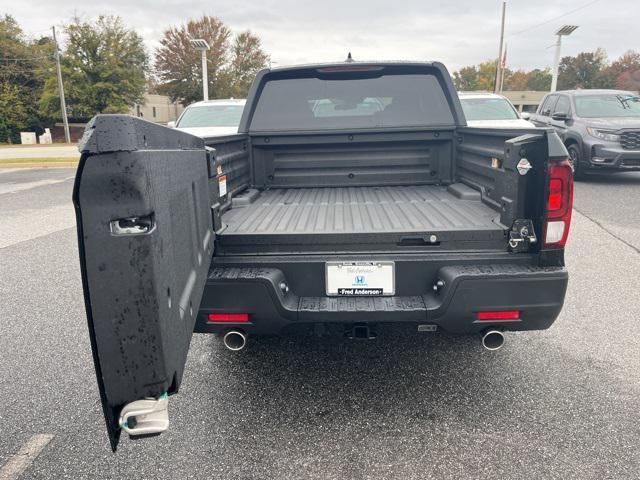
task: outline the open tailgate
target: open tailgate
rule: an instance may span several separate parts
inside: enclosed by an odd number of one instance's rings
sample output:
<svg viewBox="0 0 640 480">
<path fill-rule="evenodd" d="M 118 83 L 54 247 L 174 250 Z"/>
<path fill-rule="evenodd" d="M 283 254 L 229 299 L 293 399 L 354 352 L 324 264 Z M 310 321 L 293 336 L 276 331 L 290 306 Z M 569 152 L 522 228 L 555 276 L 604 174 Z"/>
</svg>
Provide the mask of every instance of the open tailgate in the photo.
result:
<svg viewBox="0 0 640 480">
<path fill-rule="evenodd" d="M 82 155 L 75 181 L 73 199 L 76 212 L 79 250 L 86 311 L 98 384 L 111 445 L 115 452 L 123 428 L 132 435 L 154 435 L 167 428 L 166 396 L 179 390 L 191 337 L 214 247 L 208 161 L 203 141 L 199 138 L 126 115 L 99 115 L 90 122 L 80 145 Z"/>
</svg>

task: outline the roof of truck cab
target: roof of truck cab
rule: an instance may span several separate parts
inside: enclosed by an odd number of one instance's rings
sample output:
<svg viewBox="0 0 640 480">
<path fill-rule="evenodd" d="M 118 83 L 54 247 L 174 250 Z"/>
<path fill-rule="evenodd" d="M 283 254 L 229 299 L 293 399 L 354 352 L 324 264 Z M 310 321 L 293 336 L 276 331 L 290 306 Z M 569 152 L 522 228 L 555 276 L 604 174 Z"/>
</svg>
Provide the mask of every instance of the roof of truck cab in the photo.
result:
<svg viewBox="0 0 640 480">
<path fill-rule="evenodd" d="M 342 67 L 346 67 L 389 66 L 424 66 L 422 67 L 445 66 L 441 63 L 431 61 L 427 62 L 405 61 L 395 60 L 397 61 L 360 61 L 344 62 L 314 63 L 297 65 L 279 66 L 262 70 L 265 71 L 276 72 L 323 68 Z"/>
<path fill-rule="evenodd" d="M 336 69 L 331 72 L 318 72 L 325 73 L 359 72 L 368 67 L 396 67 L 434 69 L 441 78 L 441 85 L 452 111 L 455 126 L 466 126 L 466 121 L 449 71 L 443 63 L 436 61 L 412 61 L 386 60 L 384 61 L 349 61 L 282 66 L 262 69 L 257 74 L 247 96 L 248 103 L 245 109 L 238 129 L 239 133 L 247 133 L 257 98 L 262 87 L 268 77 L 279 77 L 282 73 L 285 78 L 287 73 L 302 72 L 309 72 L 320 69 Z"/>
</svg>

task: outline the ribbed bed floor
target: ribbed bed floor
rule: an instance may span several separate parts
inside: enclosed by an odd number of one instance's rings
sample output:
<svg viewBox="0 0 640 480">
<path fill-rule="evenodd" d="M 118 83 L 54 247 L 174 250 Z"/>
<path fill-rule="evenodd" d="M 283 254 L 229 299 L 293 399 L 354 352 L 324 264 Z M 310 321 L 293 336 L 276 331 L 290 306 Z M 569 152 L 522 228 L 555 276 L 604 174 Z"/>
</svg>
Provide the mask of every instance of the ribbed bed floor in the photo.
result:
<svg viewBox="0 0 640 480">
<path fill-rule="evenodd" d="M 323 188 L 277 189 L 262 191 L 254 202 L 245 206 L 235 206 L 224 214 L 222 223 L 227 225 L 221 236 L 288 235 L 299 235 L 395 233 L 412 234 L 448 231 L 491 230 L 503 230 L 493 221 L 499 214 L 479 201 L 479 194 L 475 200 L 463 200 L 450 193 L 445 186 L 422 185 L 418 186 Z"/>
</svg>

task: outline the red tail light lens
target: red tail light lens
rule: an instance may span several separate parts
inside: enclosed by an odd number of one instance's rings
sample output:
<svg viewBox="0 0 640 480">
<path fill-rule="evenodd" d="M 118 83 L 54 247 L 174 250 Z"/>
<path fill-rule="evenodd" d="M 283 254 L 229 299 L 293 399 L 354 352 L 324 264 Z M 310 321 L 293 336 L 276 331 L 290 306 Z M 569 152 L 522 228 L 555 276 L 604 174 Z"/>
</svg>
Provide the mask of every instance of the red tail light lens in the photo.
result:
<svg viewBox="0 0 640 480">
<path fill-rule="evenodd" d="M 547 202 L 547 208 L 548 212 L 554 212 L 560 210 L 562 207 L 562 187 L 563 185 L 561 180 L 554 178 L 550 179 L 549 186 L 549 192 Z"/>
<path fill-rule="evenodd" d="M 208 316 L 207 323 L 244 323 L 249 322 L 249 313 L 209 313 Z"/>
<path fill-rule="evenodd" d="M 520 317 L 520 311 L 482 311 L 476 312 L 476 320 L 481 321 L 503 321 L 518 320 Z"/>
<path fill-rule="evenodd" d="M 551 164 L 549 168 L 549 177 L 546 219 L 544 229 L 544 246 L 548 248 L 561 248 L 565 246 L 568 236 L 571 221 L 571 217 L 573 197 L 573 174 L 569 161 L 566 159 L 563 161 Z"/>
</svg>

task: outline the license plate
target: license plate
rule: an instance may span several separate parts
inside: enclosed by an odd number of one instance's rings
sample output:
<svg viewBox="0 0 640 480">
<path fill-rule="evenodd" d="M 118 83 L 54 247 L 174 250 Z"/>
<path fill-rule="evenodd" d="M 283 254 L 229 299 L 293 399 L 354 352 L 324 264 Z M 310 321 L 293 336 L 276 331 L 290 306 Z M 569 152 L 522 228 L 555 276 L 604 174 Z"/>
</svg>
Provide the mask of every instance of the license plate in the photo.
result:
<svg viewBox="0 0 640 480">
<path fill-rule="evenodd" d="M 395 281 L 394 262 L 326 262 L 326 289 L 327 295 L 334 296 L 371 296 L 394 295 L 395 291 Z"/>
</svg>

